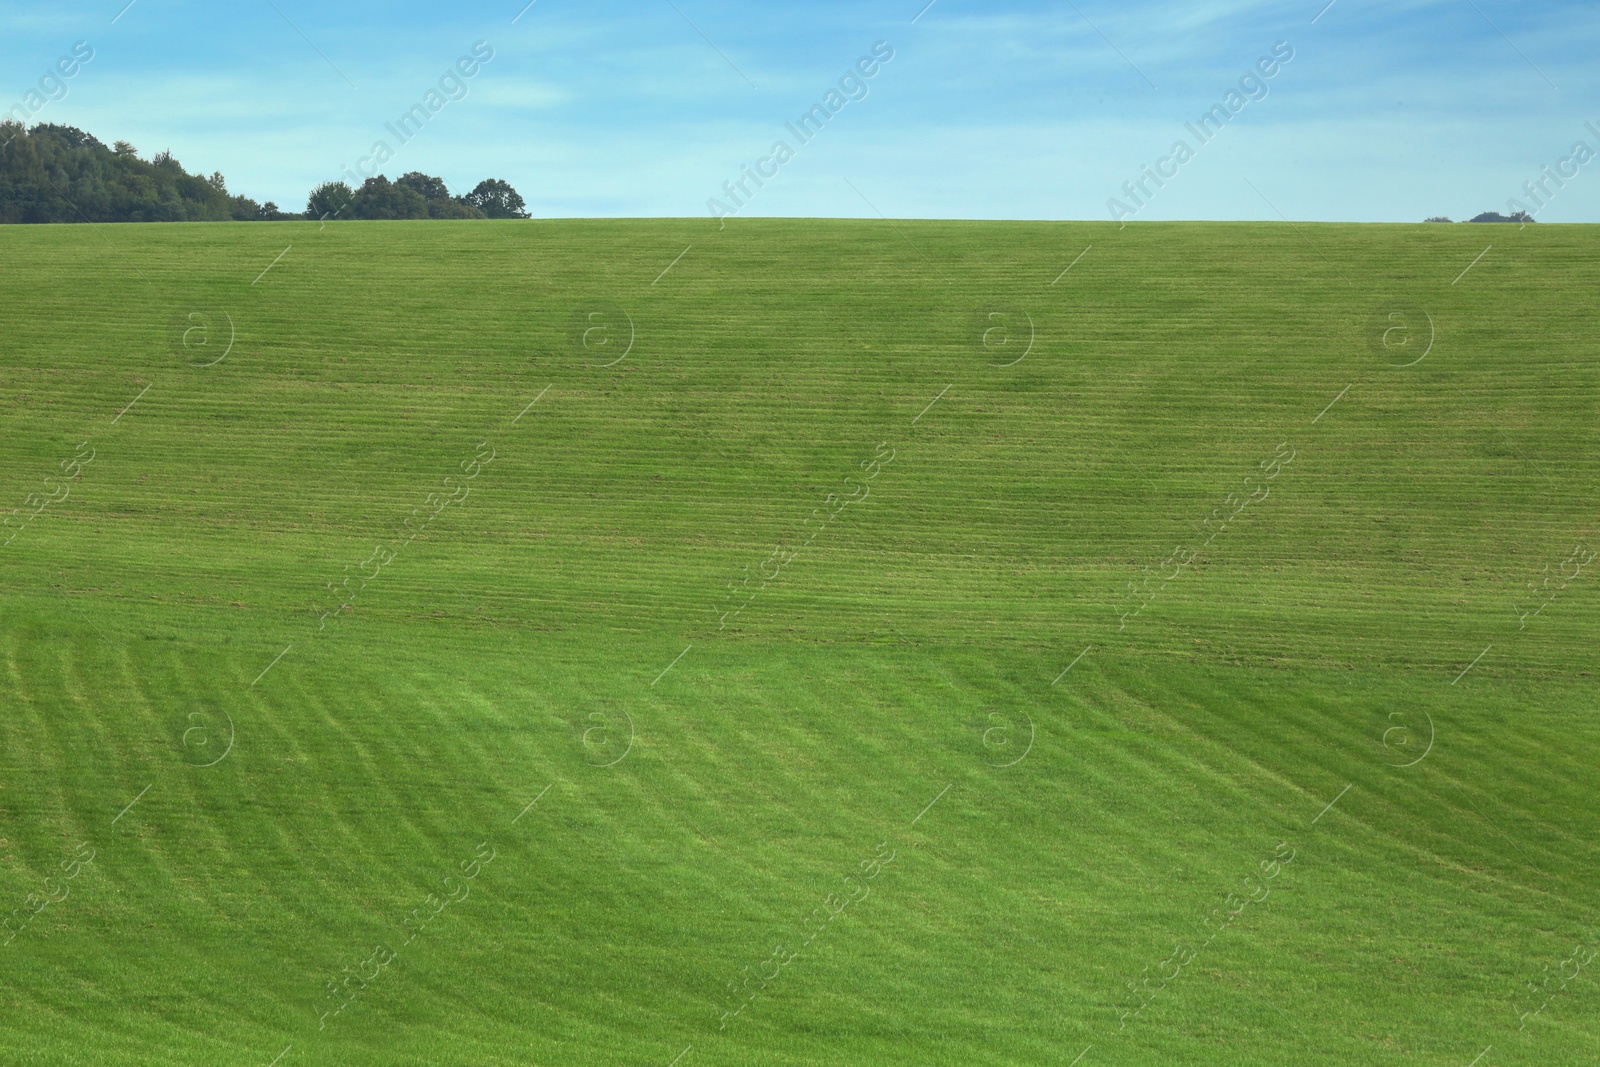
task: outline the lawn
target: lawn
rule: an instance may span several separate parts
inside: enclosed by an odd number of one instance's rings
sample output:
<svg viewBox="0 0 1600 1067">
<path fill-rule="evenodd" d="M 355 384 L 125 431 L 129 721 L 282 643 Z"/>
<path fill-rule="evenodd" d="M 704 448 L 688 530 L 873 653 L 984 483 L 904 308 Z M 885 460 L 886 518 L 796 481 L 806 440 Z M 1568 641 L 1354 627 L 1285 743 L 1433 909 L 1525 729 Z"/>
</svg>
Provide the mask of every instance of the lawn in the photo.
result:
<svg viewBox="0 0 1600 1067">
<path fill-rule="evenodd" d="M 706 220 L 9 227 L 2 229 L 0 544 L 0 1062 L 35 1065 L 328 1065 L 1343 1064 L 1546 1065 L 1600 1057 L 1596 640 L 1600 635 L 1600 372 L 1593 325 L 1600 229 L 1576 226 L 996 223 Z"/>
</svg>

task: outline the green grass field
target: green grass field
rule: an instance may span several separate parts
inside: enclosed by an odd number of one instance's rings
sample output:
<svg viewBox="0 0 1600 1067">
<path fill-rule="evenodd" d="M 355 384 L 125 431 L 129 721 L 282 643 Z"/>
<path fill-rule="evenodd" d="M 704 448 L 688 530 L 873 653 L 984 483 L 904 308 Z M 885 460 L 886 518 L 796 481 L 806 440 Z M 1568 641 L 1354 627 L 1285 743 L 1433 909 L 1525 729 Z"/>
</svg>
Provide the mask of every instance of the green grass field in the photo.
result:
<svg viewBox="0 0 1600 1067">
<path fill-rule="evenodd" d="M 6 227 L 0 465 L 0 696 L 0 1063 L 241 1065 L 1384 1064 L 1494 1067 L 1592 1062 L 1600 1053 L 1596 638 L 1600 636 L 1600 374 L 1594 325 L 1600 230 L 1593 227 L 925 223 L 700 221 Z"/>
</svg>

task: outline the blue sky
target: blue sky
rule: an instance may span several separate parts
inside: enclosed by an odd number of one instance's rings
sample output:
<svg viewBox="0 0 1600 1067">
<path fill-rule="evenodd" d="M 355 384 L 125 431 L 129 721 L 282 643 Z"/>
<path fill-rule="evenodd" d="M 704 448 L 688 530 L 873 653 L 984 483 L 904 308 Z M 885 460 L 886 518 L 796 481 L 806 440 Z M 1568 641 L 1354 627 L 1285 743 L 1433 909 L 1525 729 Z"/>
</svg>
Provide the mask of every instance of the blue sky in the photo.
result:
<svg viewBox="0 0 1600 1067">
<path fill-rule="evenodd" d="M 1600 2 L 1591 0 L 1346 0 L 1194 0 L 1079 0 L 1002 2 L 894 0 L 740 3 L 718 0 L 551 0 L 459 3 L 151 0 L 41 3 L 0 0 L 0 109 L 18 103 L 79 40 L 95 54 L 34 117 L 134 143 L 143 155 L 169 148 L 189 170 L 224 172 L 232 190 L 299 211 L 311 186 L 358 164 L 380 138 L 396 151 L 382 171 L 438 173 L 459 193 L 486 176 L 509 179 L 540 216 L 701 216 L 745 165 L 756 166 L 782 138 L 795 154 L 739 210 L 746 216 L 1110 219 L 1112 197 L 1135 208 L 1122 186 L 1165 157 L 1163 186 L 1146 181 L 1135 219 L 1411 220 L 1500 209 L 1583 139 L 1600 153 L 1600 76 Z M 386 129 L 482 39 L 495 55 L 408 144 Z M 806 145 L 786 130 L 881 40 L 895 55 Z M 1184 128 L 1217 103 L 1280 41 L 1295 56 L 1205 145 Z M 1545 196 L 1540 221 L 1600 221 L 1600 159 Z M 1180 137 L 1194 152 L 1181 166 L 1169 160 Z"/>
</svg>

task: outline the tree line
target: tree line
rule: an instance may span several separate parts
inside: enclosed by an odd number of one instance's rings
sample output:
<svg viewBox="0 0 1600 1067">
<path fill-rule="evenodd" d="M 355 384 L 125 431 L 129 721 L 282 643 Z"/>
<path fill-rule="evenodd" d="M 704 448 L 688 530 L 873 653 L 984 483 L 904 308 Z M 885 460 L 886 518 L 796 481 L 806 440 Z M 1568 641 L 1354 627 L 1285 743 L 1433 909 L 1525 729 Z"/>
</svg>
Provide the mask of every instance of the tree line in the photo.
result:
<svg viewBox="0 0 1600 1067">
<path fill-rule="evenodd" d="M 119 222 L 270 221 L 301 219 L 501 219 L 529 217 L 523 199 L 507 181 L 488 178 L 464 196 L 452 196 L 444 180 L 415 171 L 392 181 L 381 175 L 365 180 L 358 189 L 341 182 L 325 182 L 311 192 L 304 213 L 282 211 L 277 204 L 230 193 L 220 171 L 208 177 L 190 173 L 167 151 L 142 160 L 134 146 L 121 140 L 109 147 L 87 132 L 68 126 L 40 124 L 29 129 L 16 122 L 0 122 L 0 224 L 27 223 Z"/>
<path fill-rule="evenodd" d="M 1473 223 L 1532 223 L 1537 221 L 1534 217 L 1525 211 L 1518 211 L 1508 215 L 1503 215 L 1497 212 L 1484 212 L 1466 221 Z M 1436 216 L 1423 220 L 1428 223 L 1453 223 L 1449 217 Z"/>
</svg>

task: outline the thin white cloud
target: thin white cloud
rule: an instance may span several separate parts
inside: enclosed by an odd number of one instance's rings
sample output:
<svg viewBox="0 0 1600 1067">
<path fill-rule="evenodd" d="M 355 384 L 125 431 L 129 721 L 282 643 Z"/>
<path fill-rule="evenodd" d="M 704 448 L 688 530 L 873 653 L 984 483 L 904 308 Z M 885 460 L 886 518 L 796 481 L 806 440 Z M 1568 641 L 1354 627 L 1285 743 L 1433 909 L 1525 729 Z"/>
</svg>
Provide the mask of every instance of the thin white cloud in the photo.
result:
<svg viewBox="0 0 1600 1067">
<path fill-rule="evenodd" d="M 472 85 L 470 99 L 480 107 L 521 111 L 553 109 L 568 104 L 576 98 L 574 91 L 551 82 L 518 77 L 514 75 L 506 77 L 494 77 L 486 75 Z"/>
</svg>

